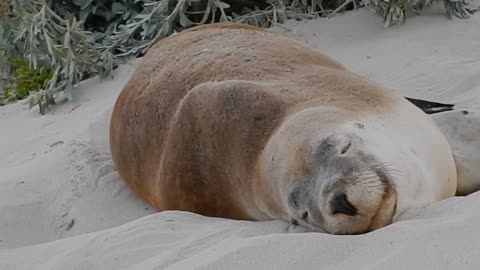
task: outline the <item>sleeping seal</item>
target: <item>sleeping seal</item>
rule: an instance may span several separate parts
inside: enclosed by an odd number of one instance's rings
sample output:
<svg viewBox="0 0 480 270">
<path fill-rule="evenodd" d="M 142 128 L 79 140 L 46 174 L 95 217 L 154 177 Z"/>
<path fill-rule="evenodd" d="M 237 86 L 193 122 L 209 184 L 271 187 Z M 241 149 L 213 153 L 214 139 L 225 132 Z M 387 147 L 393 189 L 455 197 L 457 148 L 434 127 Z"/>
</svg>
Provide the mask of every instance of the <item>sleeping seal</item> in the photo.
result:
<svg viewBox="0 0 480 270">
<path fill-rule="evenodd" d="M 353 73 L 335 60 L 288 37 L 247 25 L 231 23 L 220 23 L 195 27 L 160 41 L 148 51 L 143 61 L 119 95 L 111 117 L 110 140 L 113 161 L 120 175 L 135 192 L 159 210 L 185 210 L 208 216 L 250 220 L 265 220 L 280 219 L 332 234 L 358 234 L 378 229 L 394 221 L 396 217 L 409 208 L 419 207 L 455 195 L 457 183 L 456 165 L 448 142 L 430 117 L 412 103 L 388 90 Z"/>
</svg>

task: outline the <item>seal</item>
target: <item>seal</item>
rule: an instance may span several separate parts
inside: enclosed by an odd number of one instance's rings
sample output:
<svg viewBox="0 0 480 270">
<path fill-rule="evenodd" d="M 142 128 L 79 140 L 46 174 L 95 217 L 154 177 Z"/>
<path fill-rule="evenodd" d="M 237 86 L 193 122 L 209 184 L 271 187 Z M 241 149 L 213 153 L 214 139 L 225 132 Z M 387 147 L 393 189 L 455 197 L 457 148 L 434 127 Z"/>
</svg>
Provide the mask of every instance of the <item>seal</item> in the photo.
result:
<svg viewBox="0 0 480 270">
<path fill-rule="evenodd" d="M 112 157 L 119 174 L 134 191 L 160 211 L 169 210 L 189 211 L 208 216 L 247 220 L 282 220 L 331 234 L 355 234 L 369 232 L 388 225 L 406 210 L 454 196 L 457 183 L 456 167 L 449 144 L 431 118 L 408 100 L 352 72 L 333 59 L 291 38 L 252 26 L 232 23 L 217 23 L 191 28 L 157 42 L 147 53 L 142 62 L 120 93 L 111 116 L 110 139 Z"/>
</svg>

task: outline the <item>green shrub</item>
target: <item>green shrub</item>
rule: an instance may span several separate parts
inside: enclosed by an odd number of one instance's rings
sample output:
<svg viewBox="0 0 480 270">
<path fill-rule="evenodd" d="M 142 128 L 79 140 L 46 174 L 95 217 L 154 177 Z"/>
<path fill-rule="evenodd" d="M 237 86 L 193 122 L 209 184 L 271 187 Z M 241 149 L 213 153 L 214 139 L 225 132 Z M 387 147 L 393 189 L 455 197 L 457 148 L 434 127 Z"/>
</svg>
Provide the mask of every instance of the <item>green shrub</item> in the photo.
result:
<svg viewBox="0 0 480 270">
<path fill-rule="evenodd" d="M 105 77 L 110 75 L 113 69 L 120 64 L 142 55 L 157 41 L 171 34 L 196 25 L 225 21 L 236 21 L 266 27 L 283 22 L 287 19 L 312 19 L 320 17 L 330 16 L 342 10 L 355 8 L 361 6 L 360 0 L 159 0 L 77 0 L 67 1 L 45 0 L 10 0 L 9 10 L 3 9 L 3 22 L 0 16 L 0 57 L 25 56 L 33 71 L 42 73 L 42 80 L 48 74 L 50 79 L 46 83 L 40 79 L 43 89 L 18 90 L 14 91 L 17 98 L 29 94 L 28 99 L 31 106 L 39 105 L 41 114 L 53 103 L 55 95 L 63 92 L 68 100 L 72 99 L 71 89 L 83 80 L 95 76 Z M 407 9 L 419 10 L 430 4 L 430 0 L 369 0 L 363 0 L 363 4 L 382 17 L 386 26 L 404 22 Z M 471 13 L 465 0 L 443 0 L 448 15 L 467 18 Z M 25 83 L 25 87 L 39 86 L 38 82 Z M 12 88 L 7 88 L 8 93 L 12 93 Z"/>
<path fill-rule="evenodd" d="M 38 91 L 45 88 L 48 82 L 52 77 L 52 70 L 47 67 L 41 67 L 37 69 L 30 69 L 28 61 L 22 58 L 8 58 L 8 63 L 13 67 L 14 71 L 9 80 L 9 85 L 4 88 L 3 91 L 4 98 L 8 101 L 15 100 L 19 100 L 27 98 L 30 94 L 30 93 Z"/>
</svg>

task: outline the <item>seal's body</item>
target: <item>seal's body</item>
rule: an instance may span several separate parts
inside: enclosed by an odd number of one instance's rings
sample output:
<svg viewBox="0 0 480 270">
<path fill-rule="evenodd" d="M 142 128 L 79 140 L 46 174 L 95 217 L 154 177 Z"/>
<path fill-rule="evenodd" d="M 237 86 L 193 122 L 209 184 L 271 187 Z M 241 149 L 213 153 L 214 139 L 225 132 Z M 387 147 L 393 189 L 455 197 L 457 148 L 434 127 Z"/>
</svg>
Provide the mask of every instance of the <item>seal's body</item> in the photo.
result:
<svg viewBox="0 0 480 270">
<path fill-rule="evenodd" d="M 141 65 L 119 95 L 111 118 L 110 141 L 113 159 L 120 175 L 130 187 L 159 210 L 184 210 L 210 216 L 252 220 L 280 219 L 304 225 L 313 229 L 338 234 L 362 233 L 387 225 L 406 209 L 425 205 L 454 195 L 457 183 L 455 163 L 447 141 L 429 116 L 403 98 L 354 74 L 332 59 L 290 38 L 254 27 L 238 24 L 222 23 L 196 27 L 160 41 L 148 51 Z"/>
</svg>

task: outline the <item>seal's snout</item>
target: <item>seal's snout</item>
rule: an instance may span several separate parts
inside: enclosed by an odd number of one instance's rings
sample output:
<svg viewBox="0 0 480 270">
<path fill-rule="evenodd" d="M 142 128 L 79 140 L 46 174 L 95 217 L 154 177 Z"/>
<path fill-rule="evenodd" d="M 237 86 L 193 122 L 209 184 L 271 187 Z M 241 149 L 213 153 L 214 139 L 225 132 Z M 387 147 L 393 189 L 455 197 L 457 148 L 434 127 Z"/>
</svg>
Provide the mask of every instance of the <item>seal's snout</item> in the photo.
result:
<svg viewBox="0 0 480 270">
<path fill-rule="evenodd" d="M 395 187 L 391 184 L 391 180 L 387 175 L 370 170 L 355 171 L 354 171 L 334 181 L 332 187 L 323 191 L 325 201 L 319 205 L 323 212 L 325 229 L 329 232 L 335 234 L 355 234 L 364 233 L 378 229 L 391 223 L 393 215 L 395 211 L 396 199 Z"/>
<path fill-rule="evenodd" d="M 330 204 L 331 210 L 333 215 L 338 214 L 343 214 L 351 216 L 354 216 L 358 214 L 358 210 L 349 202 L 345 193 L 336 193 L 330 202 Z"/>
</svg>

